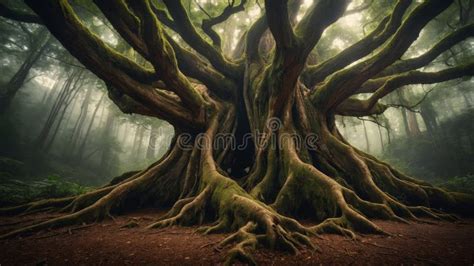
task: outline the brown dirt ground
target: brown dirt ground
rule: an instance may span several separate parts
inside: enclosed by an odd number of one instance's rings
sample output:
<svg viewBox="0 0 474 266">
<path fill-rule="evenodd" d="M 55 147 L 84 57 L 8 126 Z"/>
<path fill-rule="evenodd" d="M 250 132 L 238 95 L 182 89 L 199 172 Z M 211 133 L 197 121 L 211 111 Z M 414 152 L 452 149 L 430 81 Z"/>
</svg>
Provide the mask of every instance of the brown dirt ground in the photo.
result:
<svg viewBox="0 0 474 266">
<path fill-rule="evenodd" d="M 0 265 L 110 265 L 198 265 L 221 264 L 226 250 L 219 251 L 215 249 L 215 243 L 223 239 L 226 234 L 216 234 L 206 236 L 194 233 L 196 227 L 176 227 L 158 230 L 144 230 L 144 226 L 160 216 L 164 212 L 146 211 L 122 216 L 97 224 L 44 231 L 27 237 L 0 241 Z M 474 265 L 474 220 L 465 220 L 456 223 L 440 222 L 402 224 L 382 221 L 375 222 L 393 236 L 364 235 L 355 241 L 338 235 L 325 235 L 319 238 L 313 236 L 312 241 L 319 247 L 319 251 L 306 249 L 295 255 L 261 249 L 255 253 L 256 261 L 262 265 L 302 265 L 325 264 L 392 264 L 416 265 L 427 264 L 458 265 Z M 20 217 L 0 217 L 0 234 L 12 228 L 11 223 L 31 224 L 32 219 L 47 218 L 44 214 Z M 135 217 L 139 218 L 137 228 L 121 228 Z"/>
</svg>

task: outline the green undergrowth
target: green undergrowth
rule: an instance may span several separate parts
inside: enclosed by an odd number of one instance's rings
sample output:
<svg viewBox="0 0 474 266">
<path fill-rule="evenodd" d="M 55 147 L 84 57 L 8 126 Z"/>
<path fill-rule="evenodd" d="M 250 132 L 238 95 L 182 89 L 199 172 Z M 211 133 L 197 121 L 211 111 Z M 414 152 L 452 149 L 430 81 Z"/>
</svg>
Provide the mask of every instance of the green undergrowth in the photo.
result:
<svg viewBox="0 0 474 266">
<path fill-rule="evenodd" d="M 470 174 L 472 175 L 468 175 L 459 177 L 454 177 L 443 179 L 438 180 L 435 184 L 447 190 L 452 191 L 467 193 L 473 195 L 474 195 L 474 174 Z"/>
<path fill-rule="evenodd" d="M 12 178 L 8 173 L 0 173 L 0 206 L 7 206 L 16 205 L 41 199 L 50 198 L 56 198 L 76 195 L 84 193 L 90 190 L 91 188 L 83 186 L 73 182 L 68 181 L 56 175 L 51 175 L 43 179 L 31 181 L 24 181 Z"/>
</svg>

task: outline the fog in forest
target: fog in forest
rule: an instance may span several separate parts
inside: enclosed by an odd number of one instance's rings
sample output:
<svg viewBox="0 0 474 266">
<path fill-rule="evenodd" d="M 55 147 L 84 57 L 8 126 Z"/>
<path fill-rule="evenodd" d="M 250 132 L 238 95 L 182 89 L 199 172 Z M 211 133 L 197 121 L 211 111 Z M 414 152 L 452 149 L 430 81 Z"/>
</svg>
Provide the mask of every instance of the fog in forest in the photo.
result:
<svg viewBox="0 0 474 266">
<path fill-rule="evenodd" d="M 53 189 L 55 193 L 75 193 L 79 190 L 102 185 L 124 172 L 143 169 L 159 159 L 168 149 L 174 130 L 167 122 L 145 116 L 124 113 L 113 102 L 103 82 L 83 66 L 63 48 L 61 44 L 41 26 L 0 18 L 0 79 L 2 100 L 0 108 L 0 174 L 1 204 L 12 204 L 26 199 L 11 196 L 30 184 L 35 184 L 40 189 Z M 474 80 L 470 77 L 429 85 L 408 85 L 383 99 L 390 107 L 384 114 L 364 117 L 336 117 L 337 128 L 347 140 L 356 147 L 393 164 L 410 175 L 457 190 L 472 192 L 474 188 L 474 122 L 473 106 L 474 102 Z M 379 10 L 384 7 L 383 1 L 377 2 L 362 13 L 355 13 L 341 18 L 339 22 L 324 33 L 332 42 L 320 42 L 315 49 L 322 60 L 330 58 L 349 46 L 376 26 L 373 21 L 380 15 Z M 75 11 L 85 21 L 86 26 L 118 51 L 134 56 L 133 51 L 126 46 L 101 13 L 78 0 L 74 5 Z M 223 51 L 230 56 L 238 46 L 238 41 L 246 27 L 254 21 L 262 11 L 258 4 L 252 4 L 248 12 L 236 14 L 223 24 L 215 27 L 216 32 L 223 35 Z M 449 16 L 457 16 L 457 8 L 452 8 L 438 20 L 433 20 L 404 57 L 418 56 L 450 30 Z M 427 69 L 433 71 L 462 62 L 472 60 L 474 53 L 474 39 L 466 38 L 438 57 Z M 218 9 L 223 3 L 205 0 L 188 2 L 187 8 L 196 20 L 205 15 L 199 10 L 204 6 Z M 311 1 L 304 1 L 296 20 L 300 20 Z M 26 8 L 15 1 L 10 1 L 10 5 Z M 182 42 L 178 36 L 172 35 L 175 40 Z"/>
</svg>

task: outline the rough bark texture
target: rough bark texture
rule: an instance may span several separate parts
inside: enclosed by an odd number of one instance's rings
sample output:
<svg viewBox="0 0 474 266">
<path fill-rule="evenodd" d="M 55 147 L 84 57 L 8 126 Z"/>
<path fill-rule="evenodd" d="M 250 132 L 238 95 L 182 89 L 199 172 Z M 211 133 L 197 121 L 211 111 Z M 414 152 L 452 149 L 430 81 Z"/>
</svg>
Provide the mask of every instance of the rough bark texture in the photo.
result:
<svg viewBox="0 0 474 266">
<path fill-rule="evenodd" d="M 307 236 L 322 233 L 336 233 L 355 237 L 356 233 L 385 233 L 370 219 L 386 219 L 406 223 L 426 218 L 456 220 L 450 213 L 469 214 L 472 210 L 472 196 L 448 192 L 403 174 L 381 161 L 351 146 L 339 133 L 335 125 L 335 112 L 361 115 L 373 110 L 378 99 L 398 86 L 414 83 L 429 83 L 428 75 L 410 72 L 398 83 L 384 83 L 369 103 L 349 99 L 363 84 L 400 58 L 428 22 L 448 7 L 451 1 L 431 0 L 417 6 L 402 24 L 401 19 L 411 1 L 400 1 L 387 23 L 399 31 L 387 27 L 372 46 L 378 47 L 388 39 L 388 44 L 377 54 L 347 69 L 345 64 L 331 65 L 331 73 L 320 73 L 327 82 L 309 91 L 299 78 L 305 70 L 306 59 L 326 28 L 342 16 L 347 5 L 346 1 L 323 0 L 312 6 L 305 17 L 294 27 L 290 21 L 293 7 L 284 1 L 270 0 L 265 3 L 266 15 L 255 23 L 245 35 L 246 46 L 239 61 L 228 61 L 219 51 L 218 45 L 211 45 L 197 33 L 180 1 L 164 1 L 173 20 L 164 16 L 148 1 L 96 1 L 98 6 L 124 39 L 153 66 L 154 70 L 146 69 L 120 54 L 113 52 L 82 25 L 66 1 L 25 1 L 41 17 L 43 22 L 71 53 L 109 85 L 109 95 L 123 111 L 144 114 L 165 119 L 175 126 L 176 135 L 168 151 L 160 160 L 143 171 L 124 174 L 100 189 L 75 197 L 41 201 L 1 210 L 5 214 L 27 213 L 53 209 L 64 212 L 63 216 L 8 233 L 4 238 L 52 227 L 93 222 L 128 210 L 146 206 L 171 206 L 169 213 L 148 227 L 153 228 L 177 225 L 210 224 L 199 228 L 202 233 L 234 232 L 218 246 L 230 246 L 225 262 L 232 263 L 235 259 L 254 264 L 250 251 L 259 246 L 296 252 L 302 246 L 313 246 Z M 265 63 L 257 47 L 267 27 L 275 39 L 275 47 L 265 52 L 271 53 L 271 64 Z M 166 36 L 161 23 L 177 31 L 190 46 L 208 60 L 209 64 Z M 472 74 L 472 63 L 437 76 L 436 82 Z M 225 145 L 214 146 L 221 136 L 234 135 L 239 150 Z M 360 44 L 355 44 L 354 53 L 340 55 L 354 61 L 368 54 Z M 302 226 L 298 218 L 308 218 L 320 224 L 312 227 Z M 185 75 L 191 76 L 203 84 L 193 88 Z M 260 136 L 249 141 L 245 134 Z M 329 69 L 323 64 L 316 68 Z M 347 109 L 337 109 L 340 104 Z M 248 144 L 242 147 L 244 138 Z"/>
</svg>

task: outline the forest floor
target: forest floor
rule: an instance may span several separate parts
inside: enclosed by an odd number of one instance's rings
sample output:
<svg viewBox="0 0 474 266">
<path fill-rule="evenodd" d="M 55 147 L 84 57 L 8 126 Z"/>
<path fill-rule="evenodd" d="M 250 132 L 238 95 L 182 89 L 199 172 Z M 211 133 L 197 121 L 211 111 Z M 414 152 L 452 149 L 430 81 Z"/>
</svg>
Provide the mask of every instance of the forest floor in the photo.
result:
<svg viewBox="0 0 474 266">
<path fill-rule="evenodd" d="M 201 235 L 194 232 L 197 227 L 175 227 L 163 229 L 147 230 L 143 227 L 164 213 L 149 210 L 117 217 L 113 220 L 108 220 L 98 224 L 69 227 L 40 232 L 26 237 L 0 241 L 0 265 L 62 265 L 66 264 L 81 265 L 134 265 L 138 264 L 195 265 L 221 264 L 226 250 L 217 250 L 214 245 L 224 238 L 226 234 Z M 391 236 L 365 235 L 354 241 L 338 235 L 326 235 L 311 238 L 313 242 L 320 250 L 303 250 L 297 255 L 261 249 L 255 253 L 255 260 L 263 265 L 352 264 L 398 264 L 410 265 L 430 264 L 453 265 L 474 265 L 474 220 L 464 220 L 456 223 L 440 222 L 402 224 L 384 221 L 375 221 L 378 225 L 391 234 Z M 44 219 L 52 216 L 42 215 L 18 217 L 0 217 L 0 234 L 8 231 L 14 225 L 31 223 L 33 219 Z M 131 228 L 124 228 L 131 221 L 136 221 L 139 226 Z"/>
</svg>

